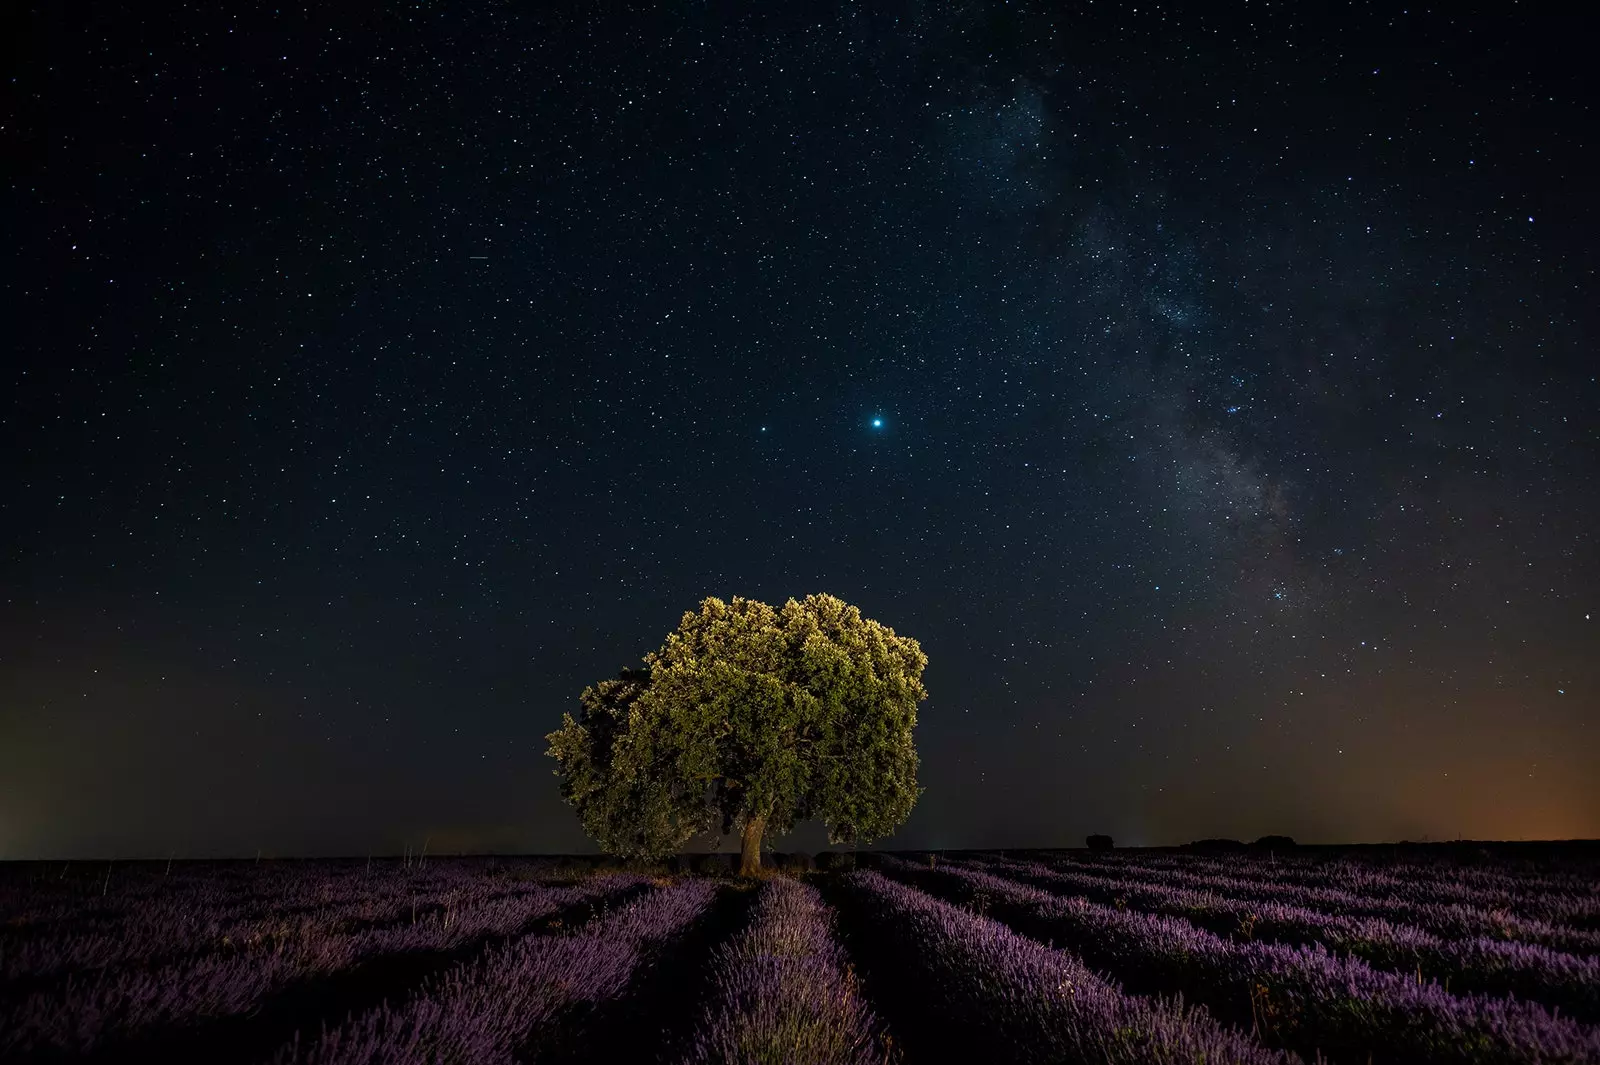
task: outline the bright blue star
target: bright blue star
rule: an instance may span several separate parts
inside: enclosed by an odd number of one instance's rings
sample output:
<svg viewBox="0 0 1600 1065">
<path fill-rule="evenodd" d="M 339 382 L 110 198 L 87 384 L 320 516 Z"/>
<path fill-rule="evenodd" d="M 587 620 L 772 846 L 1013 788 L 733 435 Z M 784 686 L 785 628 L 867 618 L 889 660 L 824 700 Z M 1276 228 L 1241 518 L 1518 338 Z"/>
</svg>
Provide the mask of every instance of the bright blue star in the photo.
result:
<svg viewBox="0 0 1600 1065">
<path fill-rule="evenodd" d="M 873 428 L 882 428 L 884 423 L 882 417 L 874 417 L 871 422 Z"/>
</svg>

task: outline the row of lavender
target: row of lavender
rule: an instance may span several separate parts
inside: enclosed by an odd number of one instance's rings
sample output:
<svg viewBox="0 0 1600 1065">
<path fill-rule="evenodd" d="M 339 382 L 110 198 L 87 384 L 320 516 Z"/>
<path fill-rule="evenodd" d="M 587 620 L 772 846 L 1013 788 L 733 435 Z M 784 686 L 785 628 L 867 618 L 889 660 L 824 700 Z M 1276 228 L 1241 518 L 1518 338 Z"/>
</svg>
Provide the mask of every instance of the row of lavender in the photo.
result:
<svg viewBox="0 0 1600 1065">
<path fill-rule="evenodd" d="M 992 914 L 1037 941 L 1063 947 L 1087 966 L 1108 972 L 1138 994 L 1177 994 L 1208 1007 L 1221 1021 L 1257 1032 L 1264 1042 L 1314 1059 L 1319 1053 L 1334 1060 L 1455 1063 L 1600 1062 L 1600 1030 L 1554 1014 L 1540 1005 L 1497 997 L 1448 993 L 1439 985 L 1376 969 L 1357 958 L 1332 954 L 1322 947 L 1225 939 L 1174 917 L 1097 904 L 1082 897 L 1066 898 L 973 868 L 945 865 L 930 867 L 890 859 L 884 868 L 896 877 Z"/>
<path fill-rule="evenodd" d="M 576 907 L 600 905 L 636 890 L 644 883 L 638 877 L 616 876 L 565 886 L 532 887 L 499 897 L 480 897 L 473 905 L 430 912 L 420 919 L 345 931 L 330 926 L 318 934 L 282 940 L 264 949 L 198 952 L 144 965 L 136 958 L 86 974 L 75 974 L 25 993 L 5 997 L 0 1008 L 0 1057 L 8 1053 L 83 1053 L 112 1042 L 136 1041 L 155 1032 L 246 1014 L 274 994 L 384 958 L 463 949 L 492 939 L 523 934 Z"/>
<path fill-rule="evenodd" d="M 433 859 L 425 861 L 349 861 L 339 860 L 250 863 L 231 862 L 163 864 L 69 863 L 0 868 L 0 936 L 46 934 L 61 926 L 115 925 L 153 905 L 279 913 L 296 911 L 387 892 L 429 893 L 486 880 L 519 881 L 550 878 L 559 868 L 557 861 L 542 859 Z"/>
<path fill-rule="evenodd" d="M 1077 956 L 1015 932 L 999 922 L 948 903 L 873 871 L 849 874 L 840 886 L 839 903 L 854 932 L 853 943 L 904 1033 L 927 1060 L 1014 1062 L 1018 1063 L 1093 1062 L 1120 1065 L 1190 1062 L 1220 1065 L 1288 1065 L 1296 1059 L 1175 1000 L 1130 995 L 1086 966 Z"/>
<path fill-rule="evenodd" d="M 1330 877 L 1341 880 L 1387 880 L 1392 883 L 1420 882 L 1459 885 L 1478 890 L 1506 892 L 1520 897 L 1531 893 L 1591 897 L 1600 893 L 1595 881 L 1595 854 L 1574 849 L 1559 867 L 1537 869 L 1519 868 L 1502 852 L 1481 849 L 1474 860 L 1453 860 L 1447 855 L 1423 858 L 1381 860 L 1344 853 L 1325 854 L 1313 848 L 1257 849 L 1227 853 L 1083 852 L 1059 852 L 1092 860 L 1133 861 L 1172 865 L 1239 864 L 1271 870 L 1287 877 Z"/>
<path fill-rule="evenodd" d="M 1518 1003 L 1450 994 L 1310 951 L 1255 945 L 1238 949 L 1178 922 L 1075 903 L 1056 913 L 1061 900 L 975 871 L 925 868 L 889 861 L 891 874 L 997 910 L 1034 930 L 1066 931 L 1078 951 L 1068 952 L 876 873 L 854 874 L 837 889 L 859 951 L 900 1020 L 915 1016 L 917 1040 L 926 1056 L 1004 1061 L 1215 1062 L 1292 1062 L 1293 1052 L 1340 1061 L 1525 1062 L 1592 1062 L 1600 1059 L 1594 1031 Z M 786 942 L 805 944 L 794 955 L 811 958 L 837 948 L 816 948 L 819 937 L 763 934 L 770 917 L 745 937 L 755 948 L 743 954 L 727 952 L 724 1008 L 707 1016 L 701 1046 L 719 1047 L 695 1061 L 869 1061 L 864 1023 L 842 1025 L 855 1038 L 828 1038 L 833 1029 L 817 1024 L 834 1004 L 854 1002 L 852 982 L 838 978 L 842 959 L 824 966 L 830 976 L 811 980 L 781 962 Z M 1129 995 L 1085 966 L 1084 955 L 1116 973 L 1130 972 L 1141 995 Z M 1208 1012 L 1162 996 L 1178 989 L 1214 1008 L 1225 1024 Z M 780 900 L 769 896 L 767 910 L 779 911 Z M 791 1053 L 762 1054 L 776 1045 Z"/>
<path fill-rule="evenodd" d="M 369 1010 L 309 1042 L 286 1047 L 274 1065 L 420 1065 L 441 1060 L 486 1063 L 537 1060 L 556 1048 L 555 1056 L 586 1057 L 583 1047 L 607 1009 L 635 988 L 641 971 L 660 957 L 664 948 L 704 916 L 718 889 L 704 881 L 686 881 L 642 897 L 624 909 L 560 937 L 523 937 L 421 988 L 401 1004 Z M 881 1024 L 865 1002 L 835 934 L 830 912 L 814 888 L 789 879 L 766 883 L 745 928 L 705 961 L 716 975 L 708 1001 L 692 1023 L 693 1040 L 677 1055 L 684 1065 L 748 1065 L 759 1061 L 794 1065 L 881 1065 L 893 1056 Z"/>
<path fill-rule="evenodd" d="M 1260 866 L 1214 870 L 1179 862 L 1154 864 L 1142 858 L 1117 864 L 1056 860 L 1049 864 L 1060 872 L 1103 870 L 1131 883 L 1156 884 L 1214 893 L 1229 899 L 1257 902 L 1279 902 L 1292 906 L 1348 916 L 1369 917 L 1411 926 L 1444 938 L 1488 938 L 1543 945 L 1553 950 L 1582 955 L 1600 954 L 1600 930 L 1559 923 L 1502 909 L 1388 895 L 1367 895 L 1337 887 L 1321 887 L 1281 881 Z"/>
<path fill-rule="evenodd" d="M 447 874 L 336 884 L 320 880 L 264 899 L 254 892 L 235 897 L 216 885 L 204 890 L 172 892 L 147 898 L 137 906 L 87 915 L 80 920 L 0 929 L 0 991 L 13 994 L 63 976 L 130 964 L 149 965 L 171 963 L 190 955 L 207 953 L 236 954 L 263 949 L 302 951 L 321 939 L 396 925 L 436 920 L 449 924 L 456 914 L 539 890 L 538 885 L 519 880 L 485 879 L 454 871 Z"/>
<path fill-rule="evenodd" d="M 622 908 L 561 936 L 524 935 L 428 982 L 399 1004 L 384 1004 L 360 1014 L 304 1043 L 296 1041 L 278 1056 L 279 1065 L 424 1065 L 441 1061 L 507 1063 L 536 1057 L 564 1023 L 582 1025 L 583 1015 L 618 999 L 652 955 L 703 916 L 720 889 L 711 881 L 689 880 L 642 895 Z"/>
<path fill-rule="evenodd" d="M 694 1029 L 698 1033 L 686 1065 L 745 1065 L 752 1062 L 784 1062 L 790 1065 L 878 1065 L 891 1057 L 887 1037 L 878 1018 L 863 998 L 850 963 L 835 936 L 831 914 L 815 888 L 792 880 L 776 880 L 765 887 L 749 928 L 716 954 L 717 994 Z"/>
<path fill-rule="evenodd" d="M 633 990 L 639 974 L 690 926 L 702 920 L 721 889 L 708 881 L 683 881 L 652 889 L 636 877 L 610 877 L 566 887 L 535 887 L 461 911 L 452 925 L 429 920 L 392 932 L 363 931 L 309 953 L 291 949 L 108 972 L 0 1007 L 0 1057 L 50 1057 L 105 1049 L 163 1053 L 153 1038 L 256 1010 L 271 996 L 289 986 L 375 960 L 449 948 L 491 934 L 499 940 L 467 955 L 394 999 L 363 1008 L 316 1034 L 300 1031 L 272 1058 L 279 1065 L 335 1063 L 509 1062 L 542 1056 L 558 1038 L 582 1041 L 604 1009 Z M 682 1054 L 696 1065 L 773 1060 L 834 1065 L 876 1065 L 889 1059 L 883 1029 L 863 999 L 834 933 L 831 914 L 813 887 L 786 880 L 766 884 L 747 928 L 713 956 L 683 964 L 709 964 L 717 975 L 711 996 Z M 572 929 L 553 929 L 539 920 L 583 901 L 610 905 L 593 919 Z"/>
<path fill-rule="evenodd" d="M 979 870 L 1031 884 L 1058 895 L 1080 896 L 1094 902 L 1181 918 L 1224 938 L 1301 945 L 1319 944 L 1335 952 L 1353 954 L 1376 967 L 1440 983 L 1445 989 L 1514 995 L 1539 1002 L 1588 1022 L 1600 1021 L 1600 957 L 1566 953 L 1533 944 L 1482 937 L 1446 939 L 1425 930 L 1372 917 L 1348 916 L 1282 902 L 1242 900 L 1158 881 L 1149 882 L 1075 869 L 1004 860 L 966 863 Z"/>
<path fill-rule="evenodd" d="M 1589 930 L 1600 930 L 1600 877 L 1518 877 L 1490 870 L 1465 867 L 1405 866 L 1382 869 L 1349 860 L 1321 862 L 1310 860 L 1237 856 L 1224 860 L 1205 857 L 1139 854 L 1134 856 L 1081 853 L 1068 859 L 1071 864 L 1150 875 L 1168 876 L 1178 874 L 1242 878 L 1310 889 L 1327 889 L 1359 897 L 1427 905 L 1450 903 L 1481 911 L 1501 911 L 1535 920 Z"/>
<path fill-rule="evenodd" d="M 1162 882 L 1183 874 L 1123 862 L 1120 869 L 1005 862 L 932 869 L 889 860 L 885 869 L 905 884 L 869 872 L 842 879 L 834 888 L 875 1003 L 930 1059 L 1263 1062 L 1331 1054 L 1334 1061 L 1600 1062 L 1595 1029 L 1518 1001 L 1463 994 L 1287 940 L 1325 928 L 1330 916 L 1277 903 L 1248 905 Z M 322 906 L 325 934 L 225 955 L 212 952 L 154 965 L 113 966 L 0 1006 L 0 1056 L 76 1052 L 254 1010 L 283 989 L 384 958 L 457 948 L 459 959 L 348 1016 L 302 1038 L 278 1053 L 277 1062 L 506 1061 L 542 1057 L 556 1041 L 592 1029 L 685 930 L 703 919 L 719 889 L 699 881 L 652 889 L 636 877 L 559 887 L 444 877 L 433 887 L 468 904 L 381 927 L 343 923 L 341 907 L 392 906 L 404 897 L 399 889 Z M 696 1064 L 764 1061 L 877 1063 L 896 1056 L 833 934 L 831 913 L 811 887 L 782 880 L 764 888 L 747 928 L 712 956 L 675 962 L 718 974 L 685 1055 Z M 1333 922 L 1336 934 L 1393 948 L 1455 949 L 1416 930 L 1358 921 Z M 610 905 L 608 913 L 571 931 L 550 929 L 550 918 L 584 900 Z M 1546 979 L 1543 995 L 1567 994 L 1580 1010 L 1592 1007 L 1593 982 Z M 992 912 L 1017 930 L 916 890 L 909 883 Z M 1494 940 L 1480 977 L 1519 957 Z M 301 892 L 294 903 L 340 898 L 339 891 Z M 1164 997 L 1174 991 L 1211 1009 L 1185 1008 Z M 1535 968 L 1504 969 L 1537 984 Z M 1249 922 L 1253 938 L 1239 942 L 1239 922 Z M 1107 970 L 1136 994 L 1095 975 Z"/>
</svg>

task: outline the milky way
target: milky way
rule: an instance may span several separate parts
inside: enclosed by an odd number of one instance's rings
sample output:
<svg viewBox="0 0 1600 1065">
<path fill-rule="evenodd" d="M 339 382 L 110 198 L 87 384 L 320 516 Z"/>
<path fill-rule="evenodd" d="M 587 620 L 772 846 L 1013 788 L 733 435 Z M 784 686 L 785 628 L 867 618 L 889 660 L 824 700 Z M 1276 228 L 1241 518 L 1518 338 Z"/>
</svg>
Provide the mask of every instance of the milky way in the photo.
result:
<svg viewBox="0 0 1600 1065">
<path fill-rule="evenodd" d="M 1577 28 L 1419 13 L 1321 22 L 1251 9 L 1174 17 L 1149 8 L 1070 17 L 1051 5 L 871 16 L 798 7 L 751 16 L 559 13 L 336 7 L 315 12 L 34 14 L 6 109 L 11 241 L 0 618 L 0 855 L 385 851 L 432 837 L 444 846 L 571 850 L 584 840 L 556 789 L 542 740 L 585 685 L 639 660 L 701 597 L 838 595 L 921 643 L 930 657 L 919 735 L 926 795 L 895 843 L 910 846 L 1073 844 L 1092 830 L 1146 843 L 1281 832 L 1312 840 L 1599 835 L 1596 458 L 1594 119 Z"/>
</svg>

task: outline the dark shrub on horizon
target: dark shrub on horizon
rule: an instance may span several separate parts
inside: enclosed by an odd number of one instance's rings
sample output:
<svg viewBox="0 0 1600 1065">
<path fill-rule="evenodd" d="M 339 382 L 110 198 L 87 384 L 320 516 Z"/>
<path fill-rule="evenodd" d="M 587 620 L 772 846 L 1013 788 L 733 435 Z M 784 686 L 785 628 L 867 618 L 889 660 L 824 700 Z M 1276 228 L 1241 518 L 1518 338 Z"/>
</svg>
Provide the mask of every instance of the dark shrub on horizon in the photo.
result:
<svg viewBox="0 0 1600 1065">
<path fill-rule="evenodd" d="M 1258 849 L 1287 849 L 1296 847 L 1297 845 L 1294 839 L 1286 835 L 1266 835 L 1255 840 L 1252 846 Z"/>
<path fill-rule="evenodd" d="M 819 870 L 841 872 L 853 870 L 856 866 L 856 853 L 847 851 L 823 851 L 816 856 L 816 865 Z"/>
<path fill-rule="evenodd" d="M 1114 842 L 1112 836 L 1101 834 L 1094 834 L 1087 837 L 1086 842 L 1087 848 L 1091 851 L 1108 851 L 1114 849 Z"/>
<path fill-rule="evenodd" d="M 1247 850 L 1247 845 L 1240 840 L 1227 838 L 1208 838 L 1191 842 L 1182 846 L 1183 850 L 1203 852 L 1235 852 Z"/>
</svg>

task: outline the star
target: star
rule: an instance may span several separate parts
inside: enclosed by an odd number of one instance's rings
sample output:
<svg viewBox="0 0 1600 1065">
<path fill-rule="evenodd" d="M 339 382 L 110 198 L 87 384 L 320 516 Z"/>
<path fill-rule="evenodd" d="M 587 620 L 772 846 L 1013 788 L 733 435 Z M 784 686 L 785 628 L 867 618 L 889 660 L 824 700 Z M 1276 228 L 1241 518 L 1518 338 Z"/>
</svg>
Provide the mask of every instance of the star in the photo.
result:
<svg viewBox="0 0 1600 1065">
<path fill-rule="evenodd" d="M 874 417 L 871 423 L 873 428 L 878 429 L 883 427 L 884 423 L 883 419 L 880 417 Z"/>
</svg>

